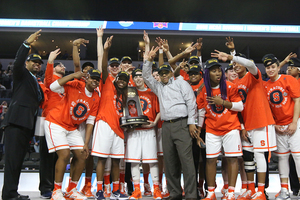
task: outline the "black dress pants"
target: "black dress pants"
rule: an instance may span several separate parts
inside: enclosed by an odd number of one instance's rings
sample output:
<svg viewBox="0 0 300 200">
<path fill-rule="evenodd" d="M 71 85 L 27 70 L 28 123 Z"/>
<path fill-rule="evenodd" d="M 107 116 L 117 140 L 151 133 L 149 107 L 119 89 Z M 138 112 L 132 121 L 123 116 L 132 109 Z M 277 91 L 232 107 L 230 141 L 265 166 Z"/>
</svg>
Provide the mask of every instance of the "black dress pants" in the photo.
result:
<svg viewBox="0 0 300 200">
<path fill-rule="evenodd" d="M 12 125 L 10 125 L 5 128 L 5 136 L 4 140 L 5 148 L 5 161 L 4 178 L 4 182 L 2 192 L 2 199 L 5 200 L 12 198 L 18 197 L 18 192 L 17 192 L 22 165 L 30 142 L 32 138 L 33 134 L 33 130 L 28 129 L 23 127 Z"/>
</svg>

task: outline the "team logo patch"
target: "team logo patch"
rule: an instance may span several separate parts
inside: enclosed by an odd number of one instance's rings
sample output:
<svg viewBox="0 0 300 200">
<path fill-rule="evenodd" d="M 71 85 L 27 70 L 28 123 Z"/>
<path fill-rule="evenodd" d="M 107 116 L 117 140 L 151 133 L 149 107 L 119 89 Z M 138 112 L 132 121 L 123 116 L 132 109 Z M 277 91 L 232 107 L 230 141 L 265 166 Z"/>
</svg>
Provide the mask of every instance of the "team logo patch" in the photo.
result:
<svg viewBox="0 0 300 200">
<path fill-rule="evenodd" d="M 279 90 L 275 90 L 271 92 L 270 95 L 270 99 L 271 103 L 276 104 L 280 104 L 283 100 L 283 95 L 281 91 Z"/>
<path fill-rule="evenodd" d="M 246 94 L 245 90 L 241 89 L 238 89 L 238 91 L 241 97 L 243 104 L 245 104 L 247 96 L 247 92 Z"/>
<path fill-rule="evenodd" d="M 79 103 L 74 107 L 73 112 L 74 116 L 77 118 L 81 118 L 87 113 L 87 109 L 86 105 L 83 104 L 83 103 Z"/>
<path fill-rule="evenodd" d="M 217 113 L 218 114 L 224 113 L 223 112 L 225 109 L 223 105 L 212 105 L 212 107 L 211 107 L 213 112 Z"/>
<path fill-rule="evenodd" d="M 152 108 L 151 102 L 149 98 L 145 96 L 140 96 L 140 101 L 142 110 L 144 114 L 147 114 L 150 110 L 151 106 Z"/>
<path fill-rule="evenodd" d="M 116 99 L 116 107 L 120 114 L 123 113 L 122 110 L 122 103 L 120 99 Z"/>
</svg>

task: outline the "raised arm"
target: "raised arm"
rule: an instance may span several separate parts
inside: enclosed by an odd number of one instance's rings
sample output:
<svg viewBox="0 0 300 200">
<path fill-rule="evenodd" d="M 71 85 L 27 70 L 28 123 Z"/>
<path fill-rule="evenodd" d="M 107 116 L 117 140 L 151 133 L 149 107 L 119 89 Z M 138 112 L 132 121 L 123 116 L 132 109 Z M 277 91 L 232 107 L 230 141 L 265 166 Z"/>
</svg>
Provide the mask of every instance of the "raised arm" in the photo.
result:
<svg viewBox="0 0 300 200">
<path fill-rule="evenodd" d="M 197 41 L 198 45 L 196 47 L 197 51 L 197 55 L 199 58 L 199 64 L 202 68 L 202 50 L 203 42 L 203 38 L 201 38 L 197 39 Z"/>
<path fill-rule="evenodd" d="M 158 51 L 159 47 L 154 48 L 153 46 L 152 49 L 146 54 L 145 52 L 144 57 L 144 59 L 145 61 L 143 65 L 142 74 L 143 77 L 145 82 L 150 89 L 156 94 L 157 94 L 157 85 L 160 84 L 152 75 L 152 63 L 157 51 Z"/>
<path fill-rule="evenodd" d="M 108 64 L 108 53 L 110 48 L 112 44 L 112 42 L 113 36 L 111 36 L 107 38 L 105 43 L 104 46 L 103 56 L 102 63 L 102 70 L 99 71 L 102 71 L 102 78 L 104 84 L 108 76 L 108 68 L 107 70 Z"/>
<path fill-rule="evenodd" d="M 100 27 L 97 29 L 96 28 L 97 34 L 97 56 L 98 60 L 97 67 L 98 65 L 98 69 L 102 74 L 102 67 L 103 51 L 103 46 L 102 39 L 104 30 L 103 30 L 102 26 Z"/>
<path fill-rule="evenodd" d="M 64 93 L 65 91 L 63 86 L 68 82 L 74 79 L 81 79 L 82 77 L 86 77 L 87 74 L 82 72 L 83 71 L 79 71 L 74 73 L 73 73 L 67 76 L 61 78 L 53 82 L 50 86 L 50 90 L 57 93 Z"/>
<path fill-rule="evenodd" d="M 149 52 L 150 50 L 150 40 L 148 34 L 148 32 L 147 34 L 145 30 L 144 29 L 144 34 L 143 38 L 145 45 L 145 53 Z"/>
<path fill-rule="evenodd" d="M 23 42 L 18 51 L 15 58 L 14 64 L 13 75 L 14 79 L 18 79 L 22 77 L 23 75 L 23 70 L 25 70 L 24 65 L 25 60 L 26 60 L 28 53 L 30 49 L 30 45 L 38 39 L 38 37 L 42 34 L 40 34 L 42 30 L 41 29 L 33 33 Z"/>
<path fill-rule="evenodd" d="M 193 44 L 192 42 L 191 45 L 188 47 L 182 52 L 178 54 L 172 58 L 168 60 L 169 63 L 171 67 L 175 70 L 177 67 L 176 62 L 177 62 L 188 54 L 189 54 L 193 51 L 195 50 L 198 45 L 198 43 Z"/>
<path fill-rule="evenodd" d="M 52 83 L 53 77 L 53 67 L 54 61 L 61 52 L 59 47 L 58 49 L 55 50 L 50 52 L 48 59 L 47 65 L 45 73 L 45 76 L 44 83 L 47 88 L 49 88 L 51 83 Z"/>
<path fill-rule="evenodd" d="M 67 76 L 61 78 L 57 80 L 58 84 L 61 86 L 65 85 L 68 82 L 74 79 L 81 79 L 82 77 L 86 77 L 87 75 L 87 74 L 80 71 L 73 73 Z"/>
<path fill-rule="evenodd" d="M 82 45 L 86 46 L 86 43 L 89 43 L 89 40 L 86 40 L 82 38 L 80 38 L 73 41 L 73 49 L 72 53 L 74 68 L 74 72 L 81 71 L 81 67 L 80 60 L 79 51 L 80 45 Z"/>
<path fill-rule="evenodd" d="M 288 63 L 291 58 L 297 58 L 297 54 L 292 52 L 281 62 L 280 61 L 279 68 L 281 68 L 287 63 Z"/>
<path fill-rule="evenodd" d="M 178 67 L 176 64 L 176 67 L 174 71 L 174 77 L 178 77 L 180 74 L 180 70 L 183 70 L 184 66 L 188 64 L 186 63 L 189 61 L 185 61 L 185 59 L 183 59 L 183 60 L 179 65 Z"/>
<path fill-rule="evenodd" d="M 257 77 L 258 73 L 258 70 L 254 63 L 251 61 L 245 58 L 237 56 L 233 56 L 226 53 L 215 50 L 216 53 L 211 53 L 211 57 L 213 57 L 218 58 L 218 59 L 223 61 L 224 62 L 228 61 L 232 61 L 240 64 L 248 69 L 250 73 Z"/>
<path fill-rule="evenodd" d="M 155 42 L 158 44 L 159 48 L 159 57 L 158 62 L 159 66 L 157 67 L 159 67 L 164 64 L 164 60 L 163 55 L 164 51 L 163 50 L 162 43 L 159 38 L 156 38 Z"/>
<path fill-rule="evenodd" d="M 226 41 L 227 41 L 225 44 L 229 50 L 230 52 L 230 53 L 234 51 L 235 51 L 235 47 L 234 43 L 233 38 L 229 37 L 226 37 Z"/>
<path fill-rule="evenodd" d="M 159 37 L 157 37 L 156 40 L 157 43 L 161 43 L 161 45 L 163 49 L 163 51 L 166 55 L 168 59 L 171 59 L 173 57 L 170 52 L 169 49 L 168 40 L 162 39 Z"/>
</svg>

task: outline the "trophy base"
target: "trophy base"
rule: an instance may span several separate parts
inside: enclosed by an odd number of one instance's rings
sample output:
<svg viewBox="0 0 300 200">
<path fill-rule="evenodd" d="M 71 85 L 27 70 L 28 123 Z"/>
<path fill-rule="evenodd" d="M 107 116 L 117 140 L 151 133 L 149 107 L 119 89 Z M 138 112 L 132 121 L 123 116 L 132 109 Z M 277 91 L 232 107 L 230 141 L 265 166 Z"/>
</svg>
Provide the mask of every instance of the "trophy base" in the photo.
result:
<svg viewBox="0 0 300 200">
<path fill-rule="evenodd" d="M 132 127 L 136 128 L 141 126 L 145 124 L 146 125 L 150 123 L 146 121 L 148 121 L 149 120 L 147 116 L 141 115 L 143 116 L 131 117 L 121 117 L 120 120 L 120 126 L 123 128 L 134 128 Z"/>
</svg>

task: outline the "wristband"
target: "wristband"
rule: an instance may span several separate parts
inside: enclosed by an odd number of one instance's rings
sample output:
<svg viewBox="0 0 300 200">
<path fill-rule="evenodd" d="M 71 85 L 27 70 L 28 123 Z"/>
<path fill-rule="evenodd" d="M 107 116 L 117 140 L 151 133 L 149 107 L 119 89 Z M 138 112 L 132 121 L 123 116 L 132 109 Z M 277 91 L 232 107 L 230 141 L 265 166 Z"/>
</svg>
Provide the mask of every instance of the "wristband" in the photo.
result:
<svg viewBox="0 0 300 200">
<path fill-rule="evenodd" d="M 159 52 L 160 54 L 163 53 L 163 49 L 159 49 Z"/>
<path fill-rule="evenodd" d="M 23 43 L 23 44 L 26 48 L 30 48 L 30 43 L 26 42 L 28 41 L 26 39 Z"/>
<path fill-rule="evenodd" d="M 26 40 L 25 39 L 23 43 L 26 45 L 29 46 L 31 44 Z"/>
<path fill-rule="evenodd" d="M 241 124 L 241 128 L 242 130 L 245 129 L 244 124 Z"/>
</svg>

